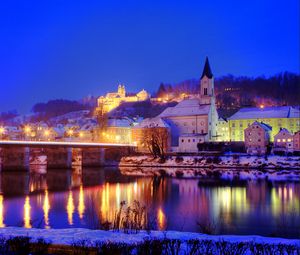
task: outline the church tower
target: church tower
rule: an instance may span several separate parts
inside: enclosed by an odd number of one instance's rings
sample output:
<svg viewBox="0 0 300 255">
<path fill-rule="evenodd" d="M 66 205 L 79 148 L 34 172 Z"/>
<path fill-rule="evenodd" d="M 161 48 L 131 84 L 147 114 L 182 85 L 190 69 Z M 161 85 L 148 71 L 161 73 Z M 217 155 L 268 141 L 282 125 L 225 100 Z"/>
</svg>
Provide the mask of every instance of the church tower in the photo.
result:
<svg viewBox="0 0 300 255">
<path fill-rule="evenodd" d="M 118 95 L 123 98 L 124 96 L 125 98 L 126 94 L 125 85 L 123 85 L 119 84 L 118 89 Z"/>
<path fill-rule="evenodd" d="M 206 58 L 204 68 L 201 76 L 200 83 L 200 103 L 203 104 L 211 104 L 213 99 L 214 102 L 214 80 L 212 72 L 210 66 L 209 61 L 207 56 Z"/>
</svg>

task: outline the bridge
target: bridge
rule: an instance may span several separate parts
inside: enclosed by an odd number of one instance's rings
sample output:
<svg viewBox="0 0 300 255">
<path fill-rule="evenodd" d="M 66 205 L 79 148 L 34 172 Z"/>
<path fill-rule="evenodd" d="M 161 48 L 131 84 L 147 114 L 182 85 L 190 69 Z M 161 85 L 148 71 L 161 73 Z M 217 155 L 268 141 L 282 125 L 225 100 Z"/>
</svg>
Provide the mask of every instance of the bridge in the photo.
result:
<svg viewBox="0 0 300 255">
<path fill-rule="evenodd" d="M 30 162 L 30 154 L 34 148 L 43 149 L 47 157 L 47 168 L 51 169 L 52 168 L 58 169 L 59 168 L 72 168 L 72 153 L 73 149 L 80 149 L 82 158 L 82 167 L 93 167 L 102 166 L 104 163 L 105 150 L 110 148 L 114 149 L 122 148 L 126 149 L 135 148 L 135 144 L 100 143 L 86 142 L 74 142 L 40 141 L 22 141 L 4 140 L 0 140 L 0 145 L 1 171 L 14 170 L 29 170 Z"/>
</svg>

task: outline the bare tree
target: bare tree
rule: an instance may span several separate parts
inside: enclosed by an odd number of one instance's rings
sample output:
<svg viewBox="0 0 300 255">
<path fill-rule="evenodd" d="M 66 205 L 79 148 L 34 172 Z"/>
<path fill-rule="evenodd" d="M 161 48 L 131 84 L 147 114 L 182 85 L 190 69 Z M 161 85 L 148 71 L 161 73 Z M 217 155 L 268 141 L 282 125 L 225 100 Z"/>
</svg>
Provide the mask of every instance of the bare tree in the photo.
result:
<svg viewBox="0 0 300 255">
<path fill-rule="evenodd" d="M 148 150 L 155 158 L 160 157 L 158 158 L 164 159 L 165 157 L 166 151 L 168 147 L 169 136 L 169 132 L 167 128 L 159 127 L 153 127 L 149 128 L 145 128 L 143 137 L 145 146 Z"/>
</svg>

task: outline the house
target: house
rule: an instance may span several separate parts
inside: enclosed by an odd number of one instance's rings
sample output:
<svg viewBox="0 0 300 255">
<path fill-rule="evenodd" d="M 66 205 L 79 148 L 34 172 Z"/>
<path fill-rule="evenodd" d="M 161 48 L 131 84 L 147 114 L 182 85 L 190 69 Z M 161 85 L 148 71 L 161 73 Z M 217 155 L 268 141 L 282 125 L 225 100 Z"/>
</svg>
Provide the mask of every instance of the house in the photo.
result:
<svg viewBox="0 0 300 255">
<path fill-rule="evenodd" d="M 123 143 L 127 144 L 132 143 L 132 128 L 133 122 L 134 121 L 129 118 L 123 117 L 125 118 L 111 118 L 107 120 L 107 126 L 99 132 L 101 132 L 100 136 L 100 140 L 103 142 L 114 143 Z"/>
<path fill-rule="evenodd" d="M 181 153 L 188 152 L 198 152 L 198 143 L 202 143 L 204 142 L 203 137 L 201 134 L 181 134 L 183 135 L 179 136 L 179 144 L 177 153 L 178 152 L 183 152 Z"/>
<path fill-rule="evenodd" d="M 296 132 L 293 136 L 293 151 L 299 153 L 300 153 L 300 131 Z"/>
<path fill-rule="evenodd" d="M 275 135 L 274 140 L 274 142 L 273 151 L 276 152 L 280 151 L 285 152 L 292 152 L 293 150 L 293 134 L 292 134 L 285 128 L 281 128 L 279 132 Z"/>
<path fill-rule="evenodd" d="M 219 118 L 217 124 L 216 141 L 230 141 L 229 130 L 229 123 L 226 119 L 222 118 Z"/>
<path fill-rule="evenodd" d="M 244 129 L 248 127 L 255 121 L 264 123 L 272 127 L 271 136 L 271 140 L 272 142 L 274 137 L 280 130 L 280 128 L 287 128 L 292 133 L 296 132 L 300 130 L 300 113 L 299 109 L 294 108 L 290 106 L 277 106 L 275 107 L 266 107 L 262 108 L 250 107 L 243 108 L 228 118 L 229 124 L 229 133 L 231 141 L 244 141 Z"/>
<path fill-rule="evenodd" d="M 257 155 L 267 154 L 267 146 L 269 146 L 270 140 L 270 134 L 272 129 L 273 128 L 268 125 L 264 123 L 255 121 L 248 127 L 244 130 L 245 144 L 246 150 L 248 154 Z"/>
<path fill-rule="evenodd" d="M 184 143 L 180 142 L 185 138 L 181 137 L 197 137 L 198 142 L 200 138 L 202 142 L 216 141 L 217 129 L 218 115 L 215 104 L 214 80 L 209 63 L 208 58 L 206 59 L 200 82 L 200 94 L 194 96 L 179 102 L 176 106 L 165 109 L 158 117 L 167 123 L 170 128 L 172 150 L 175 151 L 186 150 L 193 147 L 186 147 Z M 180 148 L 178 147 L 184 145 L 184 147 Z"/>
<path fill-rule="evenodd" d="M 143 120 L 132 128 L 132 140 L 137 146 L 139 152 L 152 152 L 153 142 L 158 144 L 158 146 L 162 149 L 164 153 L 170 150 L 171 141 L 170 140 L 170 127 L 163 119 L 159 117 L 153 118 L 147 118 Z"/>
</svg>

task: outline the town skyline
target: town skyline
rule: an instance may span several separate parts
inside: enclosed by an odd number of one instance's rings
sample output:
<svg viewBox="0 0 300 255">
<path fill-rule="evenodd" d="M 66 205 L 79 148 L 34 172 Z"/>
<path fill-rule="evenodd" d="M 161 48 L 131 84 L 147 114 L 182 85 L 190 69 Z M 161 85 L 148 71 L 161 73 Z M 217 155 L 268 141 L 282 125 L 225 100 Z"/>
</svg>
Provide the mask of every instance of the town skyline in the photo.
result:
<svg viewBox="0 0 300 255">
<path fill-rule="evenodd" d="M 109 91 L 119 83 L 125 84 L 130 91 L 138 91 L 143 88 L 151 93 L 158 87 L 161 82 L 174 83 L 193 78 L 199 78 L 203 60 L 207 55 L 214 66 L 214 76 L 219 77 L 230 73 L 236 76 L 244 75 L 254 77 L 263 75 L 268 76 L 285 71 L 299 73 L 299 23 L 299 4 L 296 0 L 283 4 L 279 1 L 254 2 L 250 6 L 237 2 L 212 4 L 193 1 L 176 5 L 169 3 L 138 4 L 133 1 L 127 7 L 119 3 L 103 4 L 94 2 L 82 8 L 78 3 L 71 6 L 68 2 L 58 6 L 48 3 L 41 3 L 36 6 L 8 3 L 2 9 L 3 40 L 1 44 L 1 70 L 0 81 L 6 93 L 1 93 L 0 107 L 5 111 L 15 109 L 14 101 L 18 101 L 20 113 L 29 112 L 34 102 L 44 102 L 54 98 L 79 99 L 89 94 L 98 96 Z M 232 15 L 232 7 L 239 11 Z M 187 18 L 181 20 L 181 15 Z"/>
</svg>

